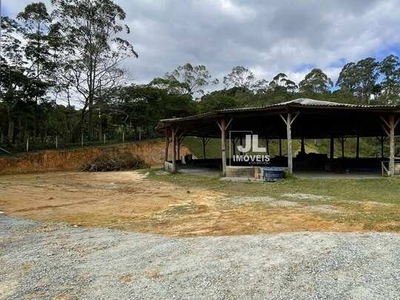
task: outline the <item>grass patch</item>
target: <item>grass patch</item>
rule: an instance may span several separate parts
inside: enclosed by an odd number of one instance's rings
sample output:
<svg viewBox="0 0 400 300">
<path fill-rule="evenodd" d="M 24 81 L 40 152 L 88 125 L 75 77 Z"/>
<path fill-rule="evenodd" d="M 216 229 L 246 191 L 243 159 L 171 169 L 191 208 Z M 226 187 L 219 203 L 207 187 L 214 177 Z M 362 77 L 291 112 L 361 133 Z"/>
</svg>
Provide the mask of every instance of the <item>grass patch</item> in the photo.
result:
<svg viewBox="0 0 400 300">
<path fill-rule="evenodd" d="M 196 175 L 184 174 L 172 174 L 160 176 L 153 173 L 147 178 L 150 180 L 158 180 L 178 185 L 187 189 L 194 188 L 202 188 L 225 193 L 230 196 L 269 196 L 282 198 L 282 195 L 290 193 L 312 194 L 330 197 L 336 202 L 345 201 L 356 201 L 369 202 L 367 201 L 394 204 L 400 204 L 400 178 L 366 179 L 360 180 L 352 179 L 325 179 L 321 180 L 292 178 L 289 180 L 284 180 L 273 183 L 243 182 L 233 182 L 221 181 L 219 176 Z"/>
<path fill-rule="evenodd" d="M 314 180 L 295 178 L 274 183 L 234 182 L 219 181 L 219 177 L 214 176 L 178 174 L 160 176 L 153 174 L 147 180 L 152 180 L 168 182 L 188 190 L 199 189 L 223 193 L 228 197 L 270 197 L 278 200 L 293 201 L 301 205 L 302 210 L 309 207 L 316 217 L 324 221 L 339 224 L 346 224 L 350 227 L 358 228 L 362 231 L 381 231 L 400 232 L 400 178 L 369 179 L 361 180 L 336 179 Z M 326 213 L 311 209 L 322 205 L 330 206 L 333 210 L 337 209 L 338 213 Z M 249 211 L 258 211 L 269 210 L 268 205 L 256 204 L 248 205 Z M 315 199 L 306 199 L 290 197 L 284 194 L 295 194 L 316 195 Z M 285 211 L 289 212 L 292 208 L 280 208 L 281 212 Z M 320 198 L 317 196 L 325 196 Z"/>
</svg>

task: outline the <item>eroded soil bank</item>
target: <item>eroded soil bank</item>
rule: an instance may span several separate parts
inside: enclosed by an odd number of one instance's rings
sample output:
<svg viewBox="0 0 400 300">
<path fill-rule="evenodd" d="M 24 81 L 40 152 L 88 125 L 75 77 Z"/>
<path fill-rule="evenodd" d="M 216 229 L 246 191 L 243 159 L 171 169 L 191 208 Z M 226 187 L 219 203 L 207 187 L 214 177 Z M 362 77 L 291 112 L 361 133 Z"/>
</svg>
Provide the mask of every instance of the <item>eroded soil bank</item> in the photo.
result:
<svg viewBox="0 0 400 300">
<path fill-rule="evenodd" d="M 154 140 L 152 141 L 147 141 L 131 143 L 127 143 L 109 146 L 91 147 L 87 147 L 79 149 L 57 150 L 51 150 L 34 153 L 22 154 L 15 156 L 6 156 L 0 157 L 0 174 L 13 174 L 58 171 L 77 171 L 85 164 L 100 154 L 106 152 L 129 152 L 134 155 L 138 155 L 142 157 L 149 166 L 160 166 L 164 163 L 165 146 L 164 142 L 160 140 Z M 189 150 L 183 146 L 181 150 L 182 155 L 188 154 Z"/>
</svg>

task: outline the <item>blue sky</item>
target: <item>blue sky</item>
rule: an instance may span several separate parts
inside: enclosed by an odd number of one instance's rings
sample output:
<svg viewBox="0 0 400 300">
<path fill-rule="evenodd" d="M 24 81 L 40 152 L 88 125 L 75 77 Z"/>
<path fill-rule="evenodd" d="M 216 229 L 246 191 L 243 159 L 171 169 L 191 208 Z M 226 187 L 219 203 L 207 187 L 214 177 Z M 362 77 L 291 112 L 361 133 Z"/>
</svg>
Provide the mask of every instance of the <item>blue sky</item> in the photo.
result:
<svg viewBox="0 0 400 300">
<path fill-rule="evenodd" d="M 263 78 L 269 80 L 279 72 L 284 72 L 294 81 L 299 82 L 312 67 L 322 68 L 335 82 L 342 66 L 349 61 L 355 61 L 371 56 L 380 60 L 390 54 L 400 55 L 400 6 L 397 0 L 324 0 L 309 0 L 295 1 L 289 0 L 273 1 L 251 0 L 129 0 L 115 0 L 127 13 L 126 23 L 131 27 L 131 34 L 127 37 L 135 47 L 139 55 L 139 59 L 132 59 L 125 64 L 131 79 L 138 83 L 144 83 L 173 69 L 187 62 L 206 65 L 214 77 L 221 79 L 235 66 L 240 65 L 250 68 L 259 79 Z M 32 1 L 24 0 L 2 0 L 3 14 L 14 16 Z"/>
</svg>

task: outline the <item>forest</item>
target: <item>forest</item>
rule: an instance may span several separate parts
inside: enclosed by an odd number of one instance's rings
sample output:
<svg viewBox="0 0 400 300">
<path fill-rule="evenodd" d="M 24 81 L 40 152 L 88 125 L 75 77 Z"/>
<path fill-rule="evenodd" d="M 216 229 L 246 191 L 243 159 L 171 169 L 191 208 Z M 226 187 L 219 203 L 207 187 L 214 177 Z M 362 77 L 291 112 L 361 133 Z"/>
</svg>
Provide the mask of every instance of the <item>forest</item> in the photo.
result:
<svg viewBox="0 0 400 300">
<path fill-rule="evenodd" d="M 154 129 L 158 121 L 163 118 L 179 117 L 227 108 L 269 105 L 303 97 L 337 102 L 361 104 L 399 104 L 400 86 L 400 61 L 396 55 L 390 54 L 381 60 L 371 57 L 344 64 L 336 82 L 332 81 L 320 68 L 314 68 L 297 84 L 284 73 L 280 73 L 272 78 L 256 78 L 251 68 L 244 66 L 235 66 L 221 78 L 214 77 L 205 66 L 200 64 L 184 63 L 145 84 L 132 84 L 122 63 L 128 59 L 140 59 L 140 55 L 126 37 L 130 30 L 124 22 L 125 14 L 124 9 L 110 0 L 52 0 L 50 8 L 40 2 L 27 5 L 15 18 L 1 16 L 0 88 L 0 147 L 13 153 L 25 148 L 27 140 L 38 149 L 47 147 L 62 146 L 110 141 L 136 140 L 161 136 Z"/>
</svg>

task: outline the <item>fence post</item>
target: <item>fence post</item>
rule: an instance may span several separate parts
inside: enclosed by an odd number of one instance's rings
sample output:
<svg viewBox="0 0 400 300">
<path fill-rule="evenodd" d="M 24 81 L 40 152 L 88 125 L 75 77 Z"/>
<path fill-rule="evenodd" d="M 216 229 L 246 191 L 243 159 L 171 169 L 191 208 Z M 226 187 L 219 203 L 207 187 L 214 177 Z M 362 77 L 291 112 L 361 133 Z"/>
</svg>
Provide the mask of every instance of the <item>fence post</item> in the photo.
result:
<svg viewBox="0 0 400 300">
<path fill-rule="evenodd" d="M 29 152 L 29 135 L 26 140 L 26 152 Z"/>
<path fill-rule="evenodd" d="M 106 134 L 103 134 L 103 143 L 106 144 Z"/>
<path fill-rule="evenodd" d="M 56 136 L 55 139 L 55 146 L 57 150 L 58 148 L 58 136 Z"/>
<path fill-rule="evenodd" d="M 81 145 L 83 148 L 84 144 L 84 136 L 82 132 L 81 137 Z"/>
</svg>

